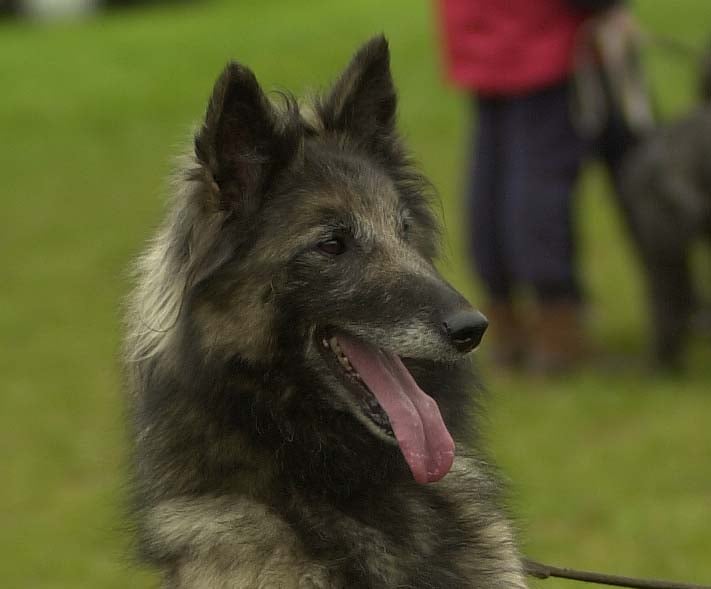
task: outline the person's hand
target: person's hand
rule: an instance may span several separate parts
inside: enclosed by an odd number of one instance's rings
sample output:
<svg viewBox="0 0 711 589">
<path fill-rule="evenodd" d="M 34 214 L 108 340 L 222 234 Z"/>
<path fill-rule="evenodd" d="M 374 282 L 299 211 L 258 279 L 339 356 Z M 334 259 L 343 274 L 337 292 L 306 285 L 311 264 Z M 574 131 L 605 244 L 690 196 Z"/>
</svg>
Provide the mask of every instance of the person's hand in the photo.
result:
<svg viewBox="0 0 711 589">
<path fill-rule="evenodd" d="M 609 44 L 620 47 L 633 43 L 637 43 L 641 41 L 642 37 L 642 30 L 637 20 L 631 11 L 625 6 L 617 6 L 604 12 L 596 18 L 595 28 L 599 41 L 603 46 Z"/>
<path fill-rule="evenodd" d="M 630 129 L 643 133 L 654 127 L 654 116 L 645 74 L 642 67 L 641 50 L 645 40 L 643 31 L 637 20 L 626 7 L 620 6 L 611 9 L 600 15 L 593 24 L 593 36 L 602 67 L 608 80 L 613 101 Z"/>
</svg>

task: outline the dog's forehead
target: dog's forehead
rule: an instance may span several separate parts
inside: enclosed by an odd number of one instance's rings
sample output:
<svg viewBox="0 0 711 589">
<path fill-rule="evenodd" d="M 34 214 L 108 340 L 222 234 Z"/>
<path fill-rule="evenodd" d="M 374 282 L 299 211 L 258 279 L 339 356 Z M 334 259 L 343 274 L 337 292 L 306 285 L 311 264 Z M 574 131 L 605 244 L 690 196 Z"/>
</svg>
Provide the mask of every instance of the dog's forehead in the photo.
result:
<svg viewBox="0 0 711 589">
<path fill-rule="evenodd" d="M 321 149 L 308 150 L 303 161 L 270 200 L 271 205 L 265 211 L 272 227 L 297 239 L 311 239 L 322 233 L 325 227 L 344 226 L 363 239 L 376 235 L 386 236 L 398 231 L 400 220 L 404 210 L 400 193 L 394 181 L 385 170 L 366 156 L 336 149 L 329 148 L 325 153 Z"/>
<path fill-rule="evenodd" d="M 385 170 L 366 158 L 347 154 L 335 154 L 317 164 L 320 172 L 314 196 L 319 200 L 321 205 L 340 209 L 345 213 L 355 216 L 373 219 L 378 216 L 392 218 L 400 209 L 400 195 L 394 183 Z"/>
</svg>

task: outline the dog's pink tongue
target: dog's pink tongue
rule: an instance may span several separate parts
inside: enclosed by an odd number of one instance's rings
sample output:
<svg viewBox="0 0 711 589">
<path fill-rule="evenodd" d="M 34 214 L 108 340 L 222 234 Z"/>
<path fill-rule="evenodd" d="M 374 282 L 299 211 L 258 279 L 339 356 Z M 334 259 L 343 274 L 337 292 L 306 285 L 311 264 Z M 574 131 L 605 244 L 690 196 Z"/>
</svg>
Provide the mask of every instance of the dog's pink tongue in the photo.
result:
<svg viewBox="0 0 711 589">
<path fill-rule="evenodd" d="M 341 348 L 388 416 L 402 453 L 416 481 L 422 483 L 438 481 L 448 473 L 454 460 L 454 442 L 444 423 L 436 402 L 421 390 L 398 356 L 384 351 L 351 337 L 340 334 L 336 337 Z"/>
</svg>

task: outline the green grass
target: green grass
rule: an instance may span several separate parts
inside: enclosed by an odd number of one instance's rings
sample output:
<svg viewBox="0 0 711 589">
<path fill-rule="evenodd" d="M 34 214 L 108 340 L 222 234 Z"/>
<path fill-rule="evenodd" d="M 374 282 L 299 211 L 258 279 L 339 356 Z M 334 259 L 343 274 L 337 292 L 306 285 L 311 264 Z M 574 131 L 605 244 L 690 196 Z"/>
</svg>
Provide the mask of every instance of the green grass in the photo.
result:
<svg viewBox="0 0 711 589">
<path fill-rule="evenodd" d="M 122 511 L 125 451 L 118 356 L 120 305 L 128 287 L 126 267 L 159 219 L 170 161 L 201 114 L 213 79 L 229 56 L 250 64 L 267 87 L 301 90 L 325 86 L 364 38 L 383 30 L 391 39 L 394 70 L 402 97 L 401 120 L 414 151 L 442 193 L 450 236 L 445 273 L 477 301 L 477 289 L 464 261 L 457 200 L 468 126 L 467 101 L 443 86 L 439 72 L 432 7 L 403 0 L 348 3 L 245 1 L 205 2 L 105 14 L 85 22 L 52 26 L 0 22 L 0 167 L 1 171 L 0 258 L 4 279 L 0 294 L 0 446 L 3 450 L 0 496 L 0 585 L 10 588 L 157 587 L 156 578 L 129 567 Z M 711 427 L 711 353 L 699 342 L 692 349 L 688 376 L 674 381 L 647 376 L 639 364 L 646 331 L 641 277 L 617 217 L 604 176 L 593 170 L 586 176 L 580 210 L 583 227 L 583 265 L 592 303 L 591 327 L 596 343 L 619 358 L 608 370 L 586 373 L 566 381 L 543 382 L 489 375 L 492 392 L 488 430 L 495 453 L 511 481 L 512 501 L 529 555 L 554 562 L 632 574 L 711 582 Z M 640 1 L 634 4 L 645 26 L 700 46 L 705 42 L 711 9 L 706 0 Z M 691 105 L 692 71 L 685 61 L 653 50 L 649 60 L 663 112 L 670 116 Z M 548 581 L 540 585 L 553 589 L 565 583 Z"/>
</svg>

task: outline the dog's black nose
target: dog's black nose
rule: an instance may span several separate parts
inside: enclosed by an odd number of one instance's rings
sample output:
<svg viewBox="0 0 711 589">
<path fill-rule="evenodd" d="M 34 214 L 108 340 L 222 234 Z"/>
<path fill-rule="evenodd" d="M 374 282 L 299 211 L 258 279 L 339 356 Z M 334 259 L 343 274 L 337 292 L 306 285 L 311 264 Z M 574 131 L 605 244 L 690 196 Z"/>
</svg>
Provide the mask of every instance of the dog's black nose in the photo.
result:
<svg viewBox="0 0 711 589">
<path fill-rule="evenodd" d="M 484 315 L 477 311 L 459 311 L 447 317 L 444 322 L 444 328 L 452 343 L 457 350 L 463 353 L 469 352 L 478 346 L 488 326 L 488 321 Z"/>
</svg>

